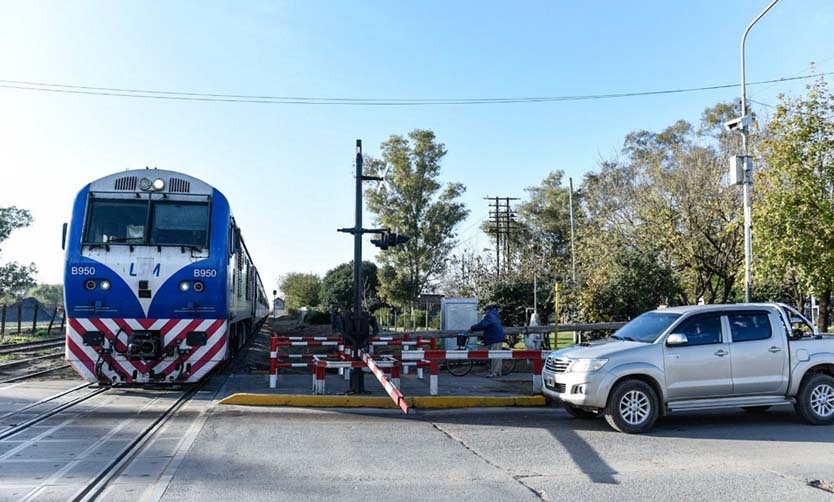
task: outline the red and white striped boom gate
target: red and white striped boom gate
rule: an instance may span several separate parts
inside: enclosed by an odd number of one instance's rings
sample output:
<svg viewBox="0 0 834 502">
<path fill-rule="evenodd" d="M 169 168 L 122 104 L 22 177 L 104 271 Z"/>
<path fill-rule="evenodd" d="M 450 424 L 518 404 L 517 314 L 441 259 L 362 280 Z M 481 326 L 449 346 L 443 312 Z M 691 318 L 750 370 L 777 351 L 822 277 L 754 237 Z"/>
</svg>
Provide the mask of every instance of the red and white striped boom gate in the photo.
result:
<svg viewBox="0 0 834 502">
<path fill-rule="evenodd" d="M 402 361 L 417 360 L 426 360 L 430 362 L 430 395 L 437 395 L 438 387 L 439 361 L 446 360 L 468 360 L 517 359 L 531 360 L 533 364 L 533 392 L 542 392 L 542 370 L 545 360 L 552 351 L 528 350 L 417 350 L 409 351 L 403 350 L 401 354 Z"/>
<path fill-rule="evenodd" d="M 514 359 L 531 360 L 533 364 L 533 392 L 542 392 L 542 370 L 544 361 L 551 351 L 531 350 L 437 350 L 435 338 L 411 340 L 388 337 L 375 337 L 370 340 L 376 345 L 400 346 L 404 349 L 409 345 L 417 345 L 417 350 L 402 350 L 399 359 L 390 355 L 384 355 L 380 361 L 374 361 L 372 353 L 360 351 L 361 361 L 351 361 L 349 352 L 339 337 L 280 337 L 272 335 L 270 351 L 270 388 L 275 388 L 277 384 L 277 372 L 279 367 L 305 367 L 314 369 L 313 380 L 313 393 L 324 394 L 326 369 L 337 367 L 347 380 L 349 373 L 346 369 L 361 367 L 368 367 L 377 378 L 396 405 L 407 414 L 408 406 L 399 388 L 400 370 L 408 365 L 416 365 L 418 369 L 418 378 L 422 379 L 422 370 L 425 365 L 430 367 L 430 395 L 438 395 L 439 360 L 477 360 Z M 306 354 L 300 355 L 278 354 L 278 347 L 301 346 L 318 346 L 339 345 L 338 360 L 332 360 L 333 354 Z M 292 363 L 279 362 L 280 357 L 312 359 L 310 362 Z M 383 369 L 389 369 L 392 374 L 390 378 L 385 375 Z M 418 348 L 427 345 L 433 348 L 426 350 Z"/>
</svg>

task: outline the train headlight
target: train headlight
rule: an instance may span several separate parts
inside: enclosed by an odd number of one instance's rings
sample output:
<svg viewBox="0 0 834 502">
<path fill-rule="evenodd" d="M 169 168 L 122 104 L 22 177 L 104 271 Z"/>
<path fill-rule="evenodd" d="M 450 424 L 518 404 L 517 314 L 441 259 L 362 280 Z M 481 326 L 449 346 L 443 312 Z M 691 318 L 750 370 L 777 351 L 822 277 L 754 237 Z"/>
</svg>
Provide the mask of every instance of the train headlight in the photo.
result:
<svg viewBox="0 0 834 502">
<path fill-rule="evenodd" d="M 197 292 L 202 292 L 204 289 L 204 285 L 202 282 L 198 281 L 197 280 L 194 284 L 194 291 Z"/>
<path fill-rule="evenodd" d="M 185 292 L 186 292 L 190 289 L 190 285 L 187 281 L 183 281 L 179 283 L 179 287 L 180 291 Z"/>
<path fill-rule="evenodd" d="M 107 280 L 103 280 L 100 282 L 100 286 L 102 290 L 106 291 L 110 289 L 111 285 L 111 283 Z"/>
<path fill-rule="evenodd" d="M 159 178 L 158 178 L 153 181 L 153 185 L 152 185 L 154 190 L 159 191 L 163 190 L 165 186 L 165 183 L 163 179 Z"/>
<path fill-rule="evenodd" d="M 151 183 L 150 179 L 144 177 L 140 179 L 139 186 L 141 190 L 146 191 L 150 189 L 151 187 Z"/>
<path fill-rule="evenodd" d="M 85 282 L 85 288 L 90 291 L 95 290 L 96 286 L 96 282 L 94 280 L 90 279 Z"/>
</svg>

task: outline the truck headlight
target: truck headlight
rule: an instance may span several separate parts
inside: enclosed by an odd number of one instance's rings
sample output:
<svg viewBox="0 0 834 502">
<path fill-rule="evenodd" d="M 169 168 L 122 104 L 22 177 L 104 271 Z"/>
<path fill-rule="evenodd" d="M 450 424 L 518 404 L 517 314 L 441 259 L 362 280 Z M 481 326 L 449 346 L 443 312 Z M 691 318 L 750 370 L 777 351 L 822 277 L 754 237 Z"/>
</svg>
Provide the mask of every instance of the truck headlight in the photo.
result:
<svg viewBox="0 0 834 502">
<path fill-rule="evenodd" d="M 570 367 L 569 371 L 574 372 L 591 372 L 596 371 L 602 368 L 608 361 L 608 359 L 575 359 L 572 363 Z"/>
</svg>

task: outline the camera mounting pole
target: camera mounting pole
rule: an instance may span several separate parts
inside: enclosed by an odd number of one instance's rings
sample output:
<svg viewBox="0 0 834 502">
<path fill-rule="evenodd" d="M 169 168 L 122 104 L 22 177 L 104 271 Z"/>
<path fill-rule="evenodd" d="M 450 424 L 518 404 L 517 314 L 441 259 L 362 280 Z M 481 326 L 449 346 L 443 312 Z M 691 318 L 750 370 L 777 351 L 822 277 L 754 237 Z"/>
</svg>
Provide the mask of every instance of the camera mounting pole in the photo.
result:
<svg viewBox="0 0 834 502">
<path fill-rule="evenodd" d="M 745 44 L 748 34 L 753 26 L 780 0 L 772 0 L 770 4 L 751 21 L 743 33 L 740 50 L 741 56 L 741 117 L 728 122 L 725 126 L 728 130 L 736 130 L 742 134 L 742 159 L 735 164 L 741 167 L 743 191 L 744 226 L 745 283 L 744 294 L 745 302 L 752 302 L 752 262 L 751 199 L 750 194 L 752 182 L 752 161 L 748 151 L 748 145 L 749 127 L 752 123 L 752 118 L 747 112 L 745 56 Z"/>
</svg>

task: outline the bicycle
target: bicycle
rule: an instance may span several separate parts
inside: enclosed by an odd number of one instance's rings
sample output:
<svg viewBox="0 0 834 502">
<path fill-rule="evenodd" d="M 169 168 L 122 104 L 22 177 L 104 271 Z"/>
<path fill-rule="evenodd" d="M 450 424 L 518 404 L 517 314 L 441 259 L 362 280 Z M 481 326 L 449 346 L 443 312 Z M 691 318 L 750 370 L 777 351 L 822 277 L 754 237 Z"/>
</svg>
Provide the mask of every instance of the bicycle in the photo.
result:
<svg viewBox="0 0 834 502">
<path fill-rule="evenodd" d="M 486 366 L 490 364 L 491 360 L 455 359 L 446 359 L 446 370 L 451 374 L 455 376 L 463 376 L 469 373 L 475 365 Z M 466 333 L 459 333 L 456 340 L 457 350 L 483 350 L 484 346 L 478 343 L 476 335 L 470 335 Z M 514 371 L 516 363 L 516 359 L 502 359 L 502 363 L 501 372 L 502 376 L 508 375 Z M 513 346 L 512 342 L 505 339 L 500 350 L 511 350 Z M 474 342 L 470 342 L 470 338 L 475 338 Z"/>
</svg>

